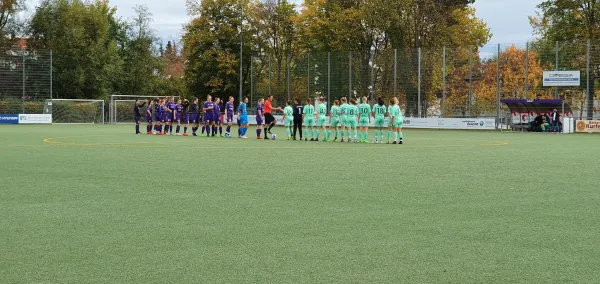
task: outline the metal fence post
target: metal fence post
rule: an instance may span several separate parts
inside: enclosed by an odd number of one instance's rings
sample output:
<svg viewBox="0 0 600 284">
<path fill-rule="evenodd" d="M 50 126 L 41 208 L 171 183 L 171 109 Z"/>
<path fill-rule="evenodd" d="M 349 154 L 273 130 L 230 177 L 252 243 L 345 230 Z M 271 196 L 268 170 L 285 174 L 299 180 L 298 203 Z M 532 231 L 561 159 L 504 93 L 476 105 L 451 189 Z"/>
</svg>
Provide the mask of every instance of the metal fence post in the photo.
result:
<svg viewBox="0 0 600 284">
<path fill-rule="evenodd" d="M 591 85 L 590 78 L 594 75 L 590 75 L 591 71 L 590 65 L 591 61 L 591 42 L 588 38 L 587 45 L 587 92 L 586 90 L 587 96 L 586 102 L 587 116 L 587 120 L 592 120 L 593 118 L 593 104 L 594 106 L 593 97 L 594 97 L 591 90 Z"/>
<path fill-rule="evenodd" d="M 308 53 L 307 68 L 308 66 L 307 74 L 308 78 L 307 82 L 307 98 L 310 98 L 310 87 L 311 83 L 310 76 L 310 52 Z"/>
<path fill-rule="evenodd" d="M 397 49 L 394 49 L 394 88 L 393 93 L 394 97 L 397 97 L 397 63 Z"/>
<path fill-rule="evenodd" d="M 555 56 L 555 71 L 558 71 L 559 69 L 559 43 L 560 42 L 556 41 L 555 50 L 556 55 Z M 558 99 L 559 97 L 559 88 L 557 87 L 555 87 L 555 99 Z"/>
<path fill-rule="evenodd" d="M 497 49 L 497 74 L 496 78 L 497 82 L 497 91 L 496 98 L 497 102 L 496 108 L 497 116 L 497 120 L 496 129 L 498 129 L 501 124 L 501 115 L 500 117 L 501 109 L 501 101 L 500 103 L 501 97 L 501 90 L 502 84 L 500 76 L 501 53 L 500 48 L 500 44 L 498 44 Z"/>
<path fill-rule="evenodd" d="M 287 57 L 287 81 L 287 90 L 288 100 L 292 99 L 291 98 L 291 88 L 290 83 L 291 69 L 290 64 L 291 66 L 291 54 L 288 54 Z"/>
<path fill-rule="evenodd" d="M 525 64 L 525 99 L 528 100 L 529 98 L 529 84 L 528 80 L 529 70 L 529 44 L 527 41 L 526 45 Z"/>
<path fill-rule="evenodd" d="M 472 92 L 473 82 L 472 78 L 473 70 L 473 46 L 469 46 L 469 79 L 468 98 L 468 111 L 470 118 L 472 115 Z"/>
<path fill-rule="evenodd" d="M 269 96 L 273 95 L 272 94 L 272 76 L 271 57 L 272 59 L 271 55 L 269 55 L 268 64 L 268 78 L 269 82 L 268 89 Z"/>
<path fill-rule="evenodd" d="M 52 63 L 53 65 L 53 57 L 52 50 L 50 50 L 50 98 L 52 101 L 53 97 L 53 68 Z"/>
<path fill-rule="evenodd" d="M 370 50 L 371 51 L 370 66 L 371 64 L 370 73 L 370 100 L 373 101 L 374 95 L 374 91 L 375 87 L 374 82 L 374 74 L 375 64 L 374 59 L 375 47 L 372 46 Z"/>
<path fill-rule="evenodd" d="M 444 117 L 444 112 L 446 96 L 446 91 L 447 93 L 446 86 L 446 48 L 444 45 L 443 50 L 443 65 L 442 74 L 443 78 L 442 83 L 443 83 L 442 90 L 441 112 L 442 117 Z"/>
<path fill-rule="evenodd" d="M 328 97 L 327 102 L 330 107 L 331 105 L 331 95 L 330 91 L 331 85 L 331 54 L 332 53 L 328 52 L 328 65 L 327 70 L 328 74 L 327 76 L 328 80 L 327 90 L 327 95 Z"/>
<path fill-rule="evenodd" d="M 417 113 L 418 117 L 422 117 L 421 104 L 421 47 L 419 47 L 418 50 L 418 86 L 417 95 L 418 103 L 417 105 L 418 109 Z"/>
<path fill-rule="evenodd" d="M 25 82 L 26 78 L 25 73 L 25 52 L 23 52 L 22 55 L 22 69 L 23 67 L 22 74 L 22 112 L 24 115 L 25 111 Z"/>
<path fill-rule="evenodd" d="M 250 104 L 252 105 L 253 101 L 254 103 L 253 97 L 254 89 L 253 78 L 254 80 L 253 73 L 253 56 L 251 56 L 250 59 Z"/>
<path fill-rule="evenodd" d="M 352 97 L 352 53 L 350 50 L 349 55 L 349 93 L 348 102 Z"/>
</svg>

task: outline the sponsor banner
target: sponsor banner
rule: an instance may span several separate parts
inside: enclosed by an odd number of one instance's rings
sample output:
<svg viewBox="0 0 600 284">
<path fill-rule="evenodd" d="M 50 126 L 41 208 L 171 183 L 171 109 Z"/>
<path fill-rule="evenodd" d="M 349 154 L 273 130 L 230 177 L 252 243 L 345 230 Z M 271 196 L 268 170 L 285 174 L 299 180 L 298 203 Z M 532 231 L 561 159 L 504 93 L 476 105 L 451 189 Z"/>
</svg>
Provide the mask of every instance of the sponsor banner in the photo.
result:
<svg viewBox="0 0 600 284">
<path fill-rule="evenodd" d="M 0 124 L 18 124 L 19 120 L 19 115 L 17 114 L 0 114 Z"/>
<path fill-rule="evenodd" d="M 483 118 L 479 119 L 479 118 L 409 118 L 404 118 L 404 128 L 413 128 L 436 129 L 456 129 L 479 130 L 494 130 L 496 127 L 496 123 L 495 119 Z"/>
<path fill-rule="evenodd" d="M 576 123 L 576 132 L 587 132 L 600 133 L 600 121 L 596 120 L 577 120 Z"/>
<path fill-rule="evenodd" d="M 547 87 L 566 86 L 580 86 L 580 71 L 543 71 L 543 86 Z"/>
<path fill-rule="evenodd" d="M 21 124 L 51 124 L 52 122 L 52 115 L 50 114 L 19 114 L 18 117 L 18 123 Z"/>
</svg>

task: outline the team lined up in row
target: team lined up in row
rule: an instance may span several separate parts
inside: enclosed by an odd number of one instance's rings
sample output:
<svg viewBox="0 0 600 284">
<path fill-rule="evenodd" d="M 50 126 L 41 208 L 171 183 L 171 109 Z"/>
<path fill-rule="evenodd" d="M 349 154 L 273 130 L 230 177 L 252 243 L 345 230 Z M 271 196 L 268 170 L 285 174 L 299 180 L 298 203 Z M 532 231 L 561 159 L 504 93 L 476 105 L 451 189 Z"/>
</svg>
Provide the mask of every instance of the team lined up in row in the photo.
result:
<svg viewBox="0 0 600 284">
<path fill-rule="evenodd" d="M 378 98 L 378 102 L 372 108 L 368 103 L 367 97 L 362 97 L 362 104 L 351 98 L 349 104 L 345 97 L 335 101 L 330 111 L 329 123 L 327 123 L 327 107 L 322 96 L 316 110 L 310 99 L 306 101 L 302 111 L 302 120 L 305 127 L 304 132 L 305 141 L 308 141 L 308 131 L 312 132 L 310 141 L 319 141 L 322 131 L 324 135 L 323 142 L 328 142 L 335 130 L 334 142 L 341 138 L 340 142 L 344 142 L 344 136 L 347 135 L 347 142 L 368 143 L 368 134 L 371 116 L 374 118 L 375 136 L 374 143 L 384 143 L 384 130 L 387 126 L 387 143 L 391 142 L 392 132 L 394 136 L 393 144 L 402 144 L 403 134 L 402 135 L 403 116 L 397 98 L 391 99 L 387 109 L 382 97 Z M 140 134 L 139 127 L 141 116 L 140 108 L 146 104 L 147 134 L 164 135 L 168 134 L 173 135 L 173 123 L 177 125 L 175 135 L 189 136 L 187 131 L 191 123 L 194 137 L 200 125 L 201 116 L 197 98 L 191 104 L 186 100 L 180 100 L 176 103 L 173 97 L 161 99 L 155 98 L 152 106 L 148 100 L 140 105 L 137 99 L 134 109 L 134 119 L 136 123 L 136 134 Z M 231 128 L 234 117 L 234 98 L 230 97 L 225 106 L 224 115 L 221 114 L 221 99 L 216 97 L 214 103 L 210 95 L 202 106 L 203 116 L 202 133 L 206 132 L 207 136 L 223 136 L 223 120 L 227 124 L 226 137 L 231 137 Z M 285 109 L 271 107 L 272 95 L 265 100 L 260 98 L 256 109 L 257 139 L 262 139 L 261 134 L 264 127 L 265 139 L 276 121 L 271 112 L 275 110 L 283 110 L 283 120 L 287 135 L 286 140 L 292 140 L 292 125 L 294 125 L 294 112 L 291 101 L 287 102 Z M 246 133 L 249 126 L 247 107 L 248 99 L 246 96 L 237 108 L 238 138 L 247 138 Z M 184 126 L 184 133 L 180 133 L 182 122 Z M 386 117 L 388 117 L 388 122 L 386 127 Z"/>
<path fill-rule="evenodd" d="M 375 136 L 373 143 L 384 143 L 384 138 L 385 128 L 387 128 L 387 143 L 390 143 L 391 135 L 393 132 L 394 136 L 393 144 L 403 144 L 403 138 L 402 130 L 403 122 L 403 118 L 398 99 L 392 98 L 387 109 L 383 98 L 379 97 L 377 103 L 372 108 L 368 101 L 367 97 L 363 97 L 361 105 L 353 97 L 348 104 L 346 97 L 342 97 L 339 101 L 335 100 L 330 110 L 329 123 L 327 123 L 327 107 L 323 97 L 321 97 L 315 113 L 315 108 L 312 104 L 310 99 L 307 100 L 302 112 L 304 126 L 309 127 L 304 129 L 304 139 L 308 142 L 308 131 L 311 130 L 311 137 L 310 141 L 319 141 L 321 132 L 324 134 L 324 142 L 331 141 L 331 134 L 336 133 L 332 141 L 335 142 L 340 138 L 343 143 L 345 134 L 348 142 L 361 143 L 368 143 L 368 135 L 372 117 L 374 118 Z M 284 124 L 286 128 L 287 140 L 292 139 L 293 111 L 292 102 L 288 101 L 284 111 Z M 386 124 L 386 117 L 388 117 L 387 127 Z"/>
</svg>

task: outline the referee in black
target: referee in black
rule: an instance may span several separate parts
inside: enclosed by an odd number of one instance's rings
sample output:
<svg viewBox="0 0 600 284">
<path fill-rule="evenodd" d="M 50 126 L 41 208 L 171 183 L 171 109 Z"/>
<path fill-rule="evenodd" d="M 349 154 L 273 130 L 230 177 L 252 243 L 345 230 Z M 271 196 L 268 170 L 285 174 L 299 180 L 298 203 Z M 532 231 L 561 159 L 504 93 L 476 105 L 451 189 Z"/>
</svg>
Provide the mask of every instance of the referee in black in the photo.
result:
<svg viewBox="0 0 600 284">
<path fill-rule="evenodd" d="M 135 130 L 136 128 L 136 134 L 140 134 L 140 120 L 142 116 L 141 113 L 140 108 L 141 108 L 147 103 L 145 102 L 140 105 L 140 100 L 138 99 L 136 99 L 133 112 L 134 120 L 136 124 Z"/>
<path fill-rule="evenodd" d="M 296 140 L 296 133 L 298 129 L 299 131 L 300 140 L 302 140 L 303 131 L 302 126 L 303 109 L 304 107 L 296 97 L 295 102 L 295 104 L 293 108 L 293 139 Z"/>
</svg>

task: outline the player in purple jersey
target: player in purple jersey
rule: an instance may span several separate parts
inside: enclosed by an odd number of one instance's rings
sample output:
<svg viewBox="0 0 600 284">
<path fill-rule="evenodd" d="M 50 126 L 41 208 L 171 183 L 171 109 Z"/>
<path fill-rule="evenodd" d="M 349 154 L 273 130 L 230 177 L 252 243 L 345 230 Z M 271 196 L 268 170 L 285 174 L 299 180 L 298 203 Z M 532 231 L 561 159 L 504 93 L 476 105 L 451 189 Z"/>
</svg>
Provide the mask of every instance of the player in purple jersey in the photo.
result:
<svg viewBox="0 0 600 284">
<path fill-rule="evenodd" d="M 232 137 L 230 132 L 233 120 L 234 112 L 235 108 L 234 107 L 234 100 L 233 96 L 230 96 L 228 101 L 225 106 L 225 117 L 227 125 L 226 134 L 228 134 L 228 137 Z"/>
<path fill-rule="evenodd" d="M 166 102 L 163 100 L 162 99 L 159 111 L 159 115 L 161 123 L 161 124 L 165 124 L 165 131 L 163 131 L 162 125 L 160 126 L 159 131 L 159 135 L 166 135 L 166 115 L 167 111 Z"/>
<path fill-rule="evenodd" d="M 146 112 L 146 117 L 148 125 L 147 126 L 147 133 L 148 135 L 153 134 L 152 129 L 153 124 L 152 113 L 152 104 L 150 100 L 147 100 L 146 103 L 147 103 Z"/>
<path fill-rule="evenodd" d="M 217 133 L 217 129 L 218 127 L 219 136 L 222 137 L 223 137 L 222 128 L 222 124 L 221 105 L 221 100 L 220 98 L 216 98 L 215 101 L 215 114 L 216 122 L 215 120 L 216 127 L 215 127 L 213 132 L 215 136 Z"/>
<path fill-rule="evenodd" d="M 173 125 L 176 121 L 176 109 L 177 105 L 175 102 L 175 101 L 174 97 L 170 97 L 169 104 L 168 103 L 169 113 L 170 122 L 169 125 L 169 135 L 173 135 Z"/>
<path fill-rule="evenodd" d="M 215 105 L 213 101 L 212 100 L 212 96 L 208 95 L 207 97 L 207 101 L 205 102 L 203 106 L 204 116 L 204 123 L 203 134 L 205 129 L 208 138 L 211 136 L 210 126 L 215 127 L 215 122 L 214 113 Z"/>
<path fill-rule="evenodd" d="M 256 117 L 257 127 L 256 131 L 258 140 L 263 140 L 261 134 L 263 126 L 264 116 L 264 99 L 260 98 L 258 102 L 256 109 Z"/>
<path fill-rule="evenodd" d="M 174 122 L 178 123 L 177 124 L 176 131 L 176 135 L 179 136 L 181 135 L 180 130 L 181 127 L 182 113 L 183 108 L 181 99 L 179 99 L 175 105 L 175 109 L 174 116 L 175 117 Z"/>
</svg>

